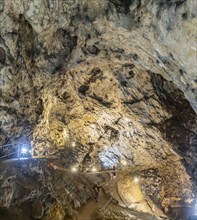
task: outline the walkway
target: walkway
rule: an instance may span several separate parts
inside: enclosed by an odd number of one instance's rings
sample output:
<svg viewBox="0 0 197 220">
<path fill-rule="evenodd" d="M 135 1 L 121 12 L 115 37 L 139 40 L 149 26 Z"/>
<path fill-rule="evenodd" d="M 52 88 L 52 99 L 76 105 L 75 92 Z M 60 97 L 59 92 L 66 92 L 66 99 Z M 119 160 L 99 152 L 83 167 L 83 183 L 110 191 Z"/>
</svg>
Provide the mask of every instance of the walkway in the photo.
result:
<svg viewBox="0 0 197 220">
<path fill-rule="evenodd" d="M 105 194 L 103 190 L 101 190 L 101 192 L 99 194 L 99 202 L 96 202 L 95 199 L 94 199 L 82 206 L 78 213 L 78 220 L 94 220 L 96 219 L 95 216 L 97 210 L 100 209 L 104 208 L 108 202 L 109 202 L 110 198 L 109 196 Z"/>
</svg>

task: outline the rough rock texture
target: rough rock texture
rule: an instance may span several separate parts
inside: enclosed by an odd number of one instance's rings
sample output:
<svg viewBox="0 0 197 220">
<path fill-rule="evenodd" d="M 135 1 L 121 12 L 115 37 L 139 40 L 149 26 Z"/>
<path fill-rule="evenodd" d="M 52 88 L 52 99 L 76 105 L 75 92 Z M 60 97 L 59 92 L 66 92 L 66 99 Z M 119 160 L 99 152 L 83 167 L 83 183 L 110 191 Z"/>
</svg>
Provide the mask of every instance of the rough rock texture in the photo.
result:
<svg viewBox="0 0 197 220">
<path fill-rule="evenodd" d="M 145 186 L 147 193 L 153 201 L 160 205 L 165 198 L 174 197 L 187 197 L 185 189 L 194 190 L 197 179 L 197 154 L 196 93 L 197 72 L 196 45 L 197 8 L 195 0 L 175 0 L 171 1 L 159 0 L 128 1 L 110 0 L 94 1 L 78 0 L 23 0 L 19 1 L 11 0 L 0 0 L 0 143 L 5 144 L 9 143 L 16 144 L 28 143 L 32 148 L 32 154 L 37 157 L 50 156 L 55 156 L 66 166 L 77 165 L 82 170 L 89 169 L 93 165 L 104 168 L 108 168 L 114 165 L 120 167 L 121 161 L 126 161 L 128 167 L 141 167 L 140 175 L 144 174 L 146 179 L 150 178 Z M 1 157 L 15 149 L 9 147 L 0 151 Z M 143 169 L 151 167 L 152 176 L 148 176 Z M 151 190 L 149 185 L 152 181 L 155 185 Z M 33 207 L 39 206 L 39 199 Z M 171 185 L 171 177 L 176 180 Z M 38 211 L 37 215 L 42 215 L 42 210 Z"/>
<path fill-rule="evenodd" d="M 75 220 L 77 214 L 72 208 L 78 209 L 80 206 L 93 196 L 93 191 L 90 183 L 86 176 L 81 175 L 73 175 L 73 173 L 69 171 L 61 171 L 46 167 L 48 166 L 46 161 L 33 160 L 35 161 L 27 162 L 23 161 L 15 162 L 8 167 L 8 164 L 1 164 L 0 170 L 1 172 L 0 186 L 1 184 L 0 199 L 0 220 L 8 219 L 40 219 L 47 220 L 51 219 L 64 220 Z M 7 210 L 8 206 L 10 211 Z M 23 217 L 25 212 L 25 218 Z"/>
</svg>

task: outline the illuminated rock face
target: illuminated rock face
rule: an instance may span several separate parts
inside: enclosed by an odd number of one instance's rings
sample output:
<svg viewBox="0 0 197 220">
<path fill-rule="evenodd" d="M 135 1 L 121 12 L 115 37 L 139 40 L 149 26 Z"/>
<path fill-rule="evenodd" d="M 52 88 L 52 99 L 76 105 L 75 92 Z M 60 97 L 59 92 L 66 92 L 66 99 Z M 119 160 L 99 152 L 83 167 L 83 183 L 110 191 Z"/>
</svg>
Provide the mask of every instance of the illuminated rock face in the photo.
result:
<svg viewBox="0 0 197 220">
<path fill-rule="evenodd" d="M 196 68 L 195 28 L 197 24 L 195 0 L 176 0 L 172 2 L 164 1 L 118 1 L 110 0 L 106 1 L 58 0 L 40 0 L 30 1 L 0 0 L 0 102 L 0 143 L 19 143 L 26 141 L 32 146 L 33 156 L 58 155 L 62 163 L 68 166 L 76 163 L 82 170 L 89 169 L 93 165 L 104 168 L 115 166 L 124 167 L 121 161 L 125 161 L 127 166 L 152 167 L 156 169 L 155 178 L 158 182 L 153 190 L 148 187 L 149 179 L 145 185 L 147 193 L 156 202 L 161 204 L 164 198 L 185 196 L 183 192 L 185 188 L 191 189 L 191 181 L 188 175 L 196 182 L 197 165 L 196 138 Z M 160 182 L 160 173 L 164 173 L 165 185 Z M 172 186 L 170 178 L 175 178 L 176 173 L 176 180 Z M 157 188 L 157 196 L 152 192 Z"/>
</svg>

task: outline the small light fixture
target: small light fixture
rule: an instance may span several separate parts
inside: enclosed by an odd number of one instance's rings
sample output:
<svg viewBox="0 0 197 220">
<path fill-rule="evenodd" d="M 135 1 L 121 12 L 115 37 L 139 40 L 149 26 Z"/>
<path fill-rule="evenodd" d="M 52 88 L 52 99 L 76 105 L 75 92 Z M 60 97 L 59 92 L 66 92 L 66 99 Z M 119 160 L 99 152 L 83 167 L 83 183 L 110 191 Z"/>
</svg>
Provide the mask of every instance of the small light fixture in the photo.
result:
<svg viewBox="0 0 197 220">
<path fill-rule="evenodd" d="M 21 151 L 22 154 L 26 154 L 28 151 L 28 149 L 24 147 L 23 148 L 22 146 Z"/>
<path fill-rule="evenodd" d="M 76 143 L 74 142 L 72 142 L 71 145 L 72 147 L 76 147 Z"/>
<path fill-rule="evenodd" d="M 97 170 L 94 166 L 91 170 L 92 172 L 96 172 Z"/>
<path fill-rule="evenodd" d="M 185 201 L 186 203 L 190 203 L 190 204 L 194 201 L 191 199 L 186 199 Z"/>
<path fill-rule="evenodd" d="M 75 166 L 71 168 L 72 172 L 76 172 L 77 170 L 77 166 L 76 168 Z"/>
<path fill-rule="evenodd" d="M 125 166 L 127 165 L 127 164 L 126 160 L 121 160 L 121 164 Z"/>
<path fill-rule="evenodd" d="M 139 177 L 134 177 L 134 183 L 136 183 L 136 185 L 139 181 Z"/>
</svg>

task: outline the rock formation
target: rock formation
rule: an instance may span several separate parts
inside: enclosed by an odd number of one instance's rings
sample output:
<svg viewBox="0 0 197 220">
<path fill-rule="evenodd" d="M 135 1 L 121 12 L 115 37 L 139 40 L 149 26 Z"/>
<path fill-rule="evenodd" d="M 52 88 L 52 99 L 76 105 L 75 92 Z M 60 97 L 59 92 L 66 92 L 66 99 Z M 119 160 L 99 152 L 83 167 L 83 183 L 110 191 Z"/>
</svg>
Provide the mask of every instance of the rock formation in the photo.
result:
<svg viewBox="0 0 197 220">
<path fill-rule="evenodd" d="M 130 171 L 122 174 L 124 178 L 118 183 L 119 193 L 128 206 L 137 199 L 126 195 L 126 185 L 132 183 L 133 174 L 138 174 L 144 179 L 139 193 L 146 195 L 142 200 L 157 205 L 160 210 L 164 210 L 166 200 L 174 197 L 187 200 L 191 198 L 196 187 L 197 175 L 197 134 L 196 114 L 197 110 L 196 97 L 197 68 L 196 49 L 197 6 L 195 0 L 99 0 L 32 0 L 0 0 L 0 145 L 13 144 L 13 146 L 27 144 L 31 147 L 33 157 L 44 158 L 54 158 L 59 165 L 66 167 L 76 166 L 83 172 L 95 166 L 99 169 L 107 169 L 113 166 Z M 9 208 L 19 202 L 21 214 L 21 204 L 31 204 L 35 219 L 55 219 L 46 213 L 58 212 L 56 219 L 69 219 L 65 213 L 73 217 L 76 213 L 74 209 L 78 208 L 91 197 L 91 191 L 88 187 L 82 190 L 89 180 L 84 183 L 83 177 L 74 177 L 74 182 L 78 179 L 79 185 L 70 180 L 71 176 L 66 176 L 58 181 L 62 188 L 73 194 L 73 203 L 68 207 L 70 200 L 63 191 L 65 198 L 61 198 L 61 190 L 55 189 L 55 198 L 51 198 L 50 186 L 45 187 L 45 179 L 53 186 L 55 178 L 45 164 L 36 160 L 25 165 L 22 163 L 16 167 L 2 169 L 0 182 L 1 187 L 11 187 L 11 192 L 1 191 L 0 207 Z M 12 152 L 14 147 L 0 148 L 1 157 Z M 138 211 L 154 212 L 146 207 L 142 210 L 136 207 Z M 21 194 L 23 186 L 32 188 Z M 41 184 L 43 190 L 38 190 L 37 184 Z M 36 208 L 41 206 L 42 202 L 49 207 Z M 51 202 L 46 202 L 48 194 Z M 73 189 L 69 188 L 69 184 L 73 185 Z M 23 183 L 30 180 L 29 184 Z"/>
</svg>

